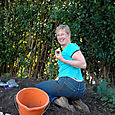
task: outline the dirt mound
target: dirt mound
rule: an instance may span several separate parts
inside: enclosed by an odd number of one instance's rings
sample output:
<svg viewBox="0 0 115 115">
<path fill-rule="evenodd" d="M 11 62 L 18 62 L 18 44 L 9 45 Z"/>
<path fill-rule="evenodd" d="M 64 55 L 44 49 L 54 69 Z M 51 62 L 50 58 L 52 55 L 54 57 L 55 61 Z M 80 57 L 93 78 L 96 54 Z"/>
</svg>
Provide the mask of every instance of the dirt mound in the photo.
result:
<svg viewBox="0 0 115 115">
<path fill-rule="evenodd" d="M 0 87 L 0 112 L 6 113 L 10 113 L 12 115 L 18 115 L 18 111 L 16 107 L 15 100 L 15 96 L 18 92 L 19 91 L 24 88 L 31 87 L 35 87 L 36 84 L 42 81 L 40 79 L 36 80 L 37 79 L 33 79 L 25 78 L 27 79 L 18 78 L 2 77 L 0 77 L 0 80 L 4 81 L 5 82 L 6 82 L 11 79 L 15 79 L 16 83 L 20 86 L 18 88 L 8 89 L 6 89 L 2 87 Z M 89 106 L 91 113 L 91 115 L 114 115 L 115 113 L 111 113 L 108 109 L 102 106 L 99 100 L 96 100 L 96 94 L 92 91 L 91 86 L 87 86 L 89 87 L 86 87 L 86 91 L 85 95 L 82 100 L 85 103 Z M 52 103 L 44 114 L 45 115 L 86 115 L 82 110 L 76 109 L 76 113 L 72 113 L 67 110 L 57 106 L 53 104 Z"/>
</svg>

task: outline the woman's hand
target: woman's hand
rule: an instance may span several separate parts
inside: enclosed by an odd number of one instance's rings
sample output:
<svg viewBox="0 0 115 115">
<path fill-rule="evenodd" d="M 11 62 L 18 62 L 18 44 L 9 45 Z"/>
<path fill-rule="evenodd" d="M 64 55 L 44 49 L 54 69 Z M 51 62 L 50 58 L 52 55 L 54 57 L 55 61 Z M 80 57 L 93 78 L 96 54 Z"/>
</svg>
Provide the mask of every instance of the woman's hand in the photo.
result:
<svg viewBox="0 0 115 115">
<path fill-rule="evenodd" d="M 61 53 L 61 51 L 59 47 L 55 52 L 55 55 L 57 59 L 63 62 L 64 59 Z"/>
<path fill-rule="evenodd" d="M 80 52 L 82 51 L 78 51 L 73 54 L 72 57 L 73 60 L 68 60 L 64 59 L 62 55 L 61 54 L 61 50 L 59 48 L 55 51 L 55 55 L 57 59 L 64 63 L 68 64 L 73 67 L 85 69 L 86 67 L 86 62 L 84 57 L 82 53 Z"/>
</svg>

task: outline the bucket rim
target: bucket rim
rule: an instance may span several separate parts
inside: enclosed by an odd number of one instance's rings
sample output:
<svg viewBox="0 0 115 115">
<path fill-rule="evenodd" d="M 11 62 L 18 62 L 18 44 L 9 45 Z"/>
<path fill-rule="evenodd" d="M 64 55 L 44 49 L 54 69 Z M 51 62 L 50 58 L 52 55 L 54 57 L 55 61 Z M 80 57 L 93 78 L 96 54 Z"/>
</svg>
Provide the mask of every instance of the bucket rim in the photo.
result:
<svg viewBox="0 0 115 115">
<path fill-rule="evenodd" d="M 49 98 L 48 94 L 44 91 L 40 89 L 32 87 L 28 87 L 30 88 L 24 88 L 19 91 L 16 95 L 16 102 L 25 108 L 30 111 L 35 110 L 41 109 L 45 107 L 49 104 Z M 35 107 L 29 108 L 21 103 L 18 98 L 19 93 L 24 90 L 26 89 L 36 89 L 41 91 L 47 96 L 48 100 L 45 104 L 39 107 Z"/>
</svg>

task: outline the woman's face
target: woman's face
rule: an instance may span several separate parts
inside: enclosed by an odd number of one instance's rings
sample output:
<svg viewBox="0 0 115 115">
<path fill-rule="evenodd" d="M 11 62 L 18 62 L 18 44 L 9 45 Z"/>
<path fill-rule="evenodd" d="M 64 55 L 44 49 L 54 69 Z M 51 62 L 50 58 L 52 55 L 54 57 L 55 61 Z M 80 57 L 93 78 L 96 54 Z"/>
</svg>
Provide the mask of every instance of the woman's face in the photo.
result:
<svg viewBox="0 0 115 115">
<path fill-rule="evenodd" d="M 64 47 L 65 46 L 69 43 L 70 43 L 70 35 L 69 35 L 64 31 L 66 30 L 61 29 L 59 30 L 58 30 L 57 34 L 56 32 L 57 39 L 60 44 L 60 45 Z"/>
</svg>

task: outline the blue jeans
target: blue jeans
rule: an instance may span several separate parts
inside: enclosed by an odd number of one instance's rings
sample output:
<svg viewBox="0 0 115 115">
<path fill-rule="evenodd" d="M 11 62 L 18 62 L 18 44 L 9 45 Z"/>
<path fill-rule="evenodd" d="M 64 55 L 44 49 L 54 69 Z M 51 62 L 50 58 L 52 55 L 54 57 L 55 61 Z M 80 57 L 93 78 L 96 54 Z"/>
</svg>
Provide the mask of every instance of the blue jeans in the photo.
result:
<svg viewBox="0 0 115 115">
<path fill-rule="evenodd" d="M 50 99 L 50 102 L 53 102 L 53 100 L 61 96 L 64 96 L 72 100 L 76 100 L 77 99 L 82 98 L 85 92 L 85 90 L 84 81 L 80 82 L 78 82 L 75 80 L 71 78 L 67 77 L 62 77 L 57 80 L 45 81 L 44 81 L 36 85 L 36 88 L 38 88 L 46 92 L 48 95 Z"/>
</svg>

